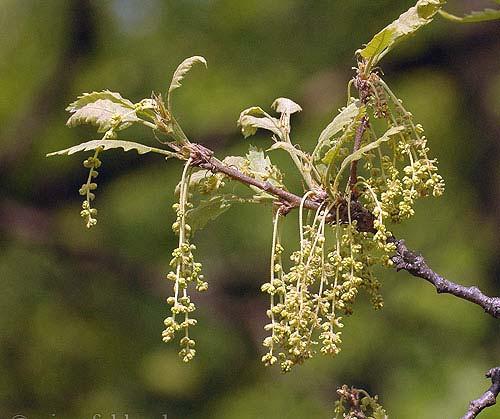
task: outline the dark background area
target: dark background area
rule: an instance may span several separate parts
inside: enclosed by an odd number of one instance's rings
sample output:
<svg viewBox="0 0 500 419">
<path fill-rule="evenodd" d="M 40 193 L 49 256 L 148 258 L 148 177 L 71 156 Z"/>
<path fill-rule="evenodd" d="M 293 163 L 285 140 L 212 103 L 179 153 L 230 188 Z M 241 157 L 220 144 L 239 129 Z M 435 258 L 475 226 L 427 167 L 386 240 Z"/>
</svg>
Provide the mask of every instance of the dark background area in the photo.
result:
<svg viewBox="0 0 500 419">
<path fill-rule="evenodd" d="M 346 85 L 355 64 L 354 51 L 414 2 L 410 1 L 204 0 L 135 0 L 93 1 L 71 0 L 2 0 L 0 7 L 0 372 L 0 418 L 9 418 L 18 413 L 30 418 L 87 418 L 128 413 L 130 418 L 239 418 L 331 418 L 336 387 L 346 382 L 379 395 L 392 418 L 425 419 L 460 417 L 469 402 L 488 387 L 484 372 L 499 363 L 500 344 L 499 325 L 477 307 L 450 296 L 438 296 L 428 284 L 403 272 L 379 271 L 386 308 L 375 313 L 365 297 L 358 301 L 354 315 L 345 322 L 343 351 L 334 359 L 319 356 L 285 375 L 260 364 L 267 297 L 258 290 L 267 277 L 271 239 L 271 213 L 268 207 L 235 207 L 195 237 L 210 290 L 196 297 L 199 323 L 193 331 L 199 352 L 193 364 L 185 365 L 177 358 L 177 344 L 163 344 L 160 340 L 172 285 L 164 279 L 176 238 L 171 231 L 173 190 L 180 177 L 181 163 L 111 150 L 103 154 L 95 204 L 99 211 L 99 224 L 87 232 L 79 215 L 81 201 L 77 191 L 88 175 L 81 165 L 84 155 L 46 159 L 44 154 L 96 137 L 91 128 L 67 129 L 65 107 L 80 93 L 109 88 L 136 102 L 153 91 L 166 91 L 174 68 L 187 56 L 202 55 L 208 59 L 208 70 L 195 69 L 175 95 L 177 114 L 189 137 L 216 150 L 219 156 L 244 154 L 250 143 L 267 149 L 269 142 L 265 134 L 244 141 L 235 124 L 241 110 L 255 104 L 267 109 L 276 97 L 290 97 L 304 108 L 293 122 L 293 140 L 311 151 L 319 133 L 346 100 Z M 425 128 L 433 155 L 438 157 L 448 189 L 442 198 L 420 201 L 415 218 L 393 229 L 411 247 L 422 251 L 436 271 L 462 284 L 477 284 L 490 295 L 499 295 L 500 151 L 500 25 L 496 22 L 473 25 L 458 25 L 439 19 L 393 52 L 381 64 L 387 81 Z M 488 5 L 484 2 L 456 0 L 447 9 L 458 12 Z M 126 137 L 155 146 L 156 140 L 147 129 L 131 131 Z M 277 151 L 274 160 L 293 173 L 287 159 Z M 500 407 L 487 410 L 481 418 L 500 418 Z M 295 215 L 285 221 L 291 235 L 296 228 Z"/>
</svg>

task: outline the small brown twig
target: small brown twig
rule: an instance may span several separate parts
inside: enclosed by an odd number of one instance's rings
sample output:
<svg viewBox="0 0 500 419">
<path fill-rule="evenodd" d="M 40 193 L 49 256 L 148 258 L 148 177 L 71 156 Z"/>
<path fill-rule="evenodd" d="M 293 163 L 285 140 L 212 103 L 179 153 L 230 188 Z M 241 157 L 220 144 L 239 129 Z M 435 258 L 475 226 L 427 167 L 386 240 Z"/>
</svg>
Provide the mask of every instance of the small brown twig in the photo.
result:
<svg viewBox="0 0 500 419">
<path fill-rule="evenodd" d="M 485 374 L 487 378 L 491 378 L 492 385 L 477 399 L 471 401 L 468 409 L 466 413 L 461 419 L 472 419 L 476 418 L 479 413 L 486 408 L 492 406 L 496 404 L 496 399 L 500 391 L 500 367 L 496 367 L 491 369 Z"/>
<path fill-rule="evenodd" d="M 313 210 L 317 210 L 324 200 L 327 195 L 319 190 L 315 197 L 323 199 L 312 198 L 303 200 L 301 196 L 289 192 L 267 181 L 259 180 L 245 174 L 233 167 L 228 166 L 213 156 L 213 152 L 200 144 L 192 143 L 189 145 L 192 161 L 191 165 L 215 172 L 223 173 L 232 179 L 236 180 L 244 184 L 254 186 L 261 190 L 279 198 L 280 202 L 284 204 L 290 209 L 299 207 L 303 201 L 302 207 Z M 350 208 L 351 220 L 357 220 L 357 227 L 359 231 L 370 232 L 374 232 L 373 224 L 374 218 L 372 214 L 359 201 L 352 199 L 350 205 L 344 200 L 340 200 L 337 204 L 341 221 L 348 222 L 348 213 Z M 327 217 L 327 222 L 332 223 L 336 221 L 333 209 Z"/>
<path fill-rule="evenodd" d="M 396 254 L 391 258 L 397 270 L 405 270 L 414 276 L 424 279 L 433 285 L 436 289 L 438 293 L 447 293 L 476 304 L 483 308 L 485 312 L 496 318 L 500 318 L 500 297 L 490 297 L 484 294 L 478 287 L 474 286 L 467 287 L 457 284 L 446 279 L 435 272 L 428 266 L 423 256 L 407 248 L 405 244 L 404 240 L 398 240 L 391 236 L 390 241 L 396 244 Z"/>
</svg>

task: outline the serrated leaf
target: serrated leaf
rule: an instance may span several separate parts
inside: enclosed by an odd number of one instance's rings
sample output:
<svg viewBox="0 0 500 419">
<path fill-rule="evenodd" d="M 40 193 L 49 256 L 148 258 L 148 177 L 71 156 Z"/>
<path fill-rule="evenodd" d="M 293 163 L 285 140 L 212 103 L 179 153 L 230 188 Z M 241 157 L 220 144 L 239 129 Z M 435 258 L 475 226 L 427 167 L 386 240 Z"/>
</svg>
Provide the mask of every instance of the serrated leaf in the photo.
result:
<svg viewBox="0 0 500 419">
<path fill-rule="evenodd" d="M 253 147 L 252 146 L 246 156 L 249 163 L 248 169 L 255 178 L 261 180 L 267 180 L 270 174 L 272 169 L 272 165 L 269 157 L 265 155 L 263 151 Z"/>
<path fill-rule="evenodd" d="M 199 63 L 204 64 L 207 68 L 207 62 L 205 58 L 201 56 L 194 56 L 184 60 L 177 68 L 174 73 L 172 79 L 171 83 L 168 90 L 167 101 L 167 105 L 169 110 L 171 110 L 171 93 L 177 88 L 181 87 L 181 82 L 193 66 L 194 64 Z"/>
<path fill-rule="evenodd" d="M 461 17 L 451 14 L 443 10 L 439 11 L 440 15 L 446 19 L 456 22 L 463 23 L 474 23 L 495 20 L 500 19 L 500 10 L 487 8 L 481 11 L 473 11 L 470 13 Z M 496 2 L 500 4 L 500 0 Z"/>
<path fill-rule="evenodd" d="M 189 180 L 189 189 L 191 190 L 195 187 L 197 186 L 203 181 L 210 177 L 215 176 L 215 174 L 209 170 L 201 169 L 191 174 Z M 181 183 L 179 183 L 176 188 L 175 192 L 176 194 L 178 193 Z"/>
<path fill-rule="evenodd" d="M 120 94 L 116 92 L 112 92 L 108 90 L 97 92 L 85 93 L 78 97 L 76 101 L 72 102 L 66 109 L 67 111 L 72 112 L 76 111 L 89 104 L 99 99 L 103 99 L 110 100 L 114 102 L 119 103 L 130 109 L 134 109 L 134 105 L 129 99 L 123 98 Z"/>
<path fill-rule="evenodd" d="M 122 97 L 119 93 L 107 91 L 86 93 L 79 97 L 65 109 L 73 114 L 67 121 L 67 126 L 72 127 L 83 124 L 91 124 L 98 127 L 98 132 L 105 132 L 112 128 L 119 130 L 125 129 L 134 123 L 140 121 L 135 112 L 135 105 L 130 101 Z"/>
<path fill-rule="evenodd" d="M 189 182 L 189 191 L 196 191 L 202 194 L 207 195 L 212 194 L 218 190 L 219 188 L 223 186 L 222 179 L 224 178 L 224 174 L 220 173 L 214 173 L 211 171 L 202 169 L 195 172 L 191 174 Z M 177 196 L 180 192 L 181 183 L 179 182 L 175 189 L 175 193 Z"/>
<path fill-rule="evenodd" d="M 405 130 L 405 126 L 396 126 L 388 129 L 383 135 L 383 136 L 372 142 L 365 145 L 366 146 L 361 147 L 355 152 L 351 154 L 343 160 L 340 168 L 339 173 L 343 172 L 343 171 L 351 162 L 359 160 L 367 153 L 372 150 L 378 148 L 383 143 L 389 141 L 391 137 Z"/>
<path fill-rule="evenodd" d="M 315 150 L 319 150 L 323 147 L 329 144 L 331 138 L 342 130 L 355 119 L 360 110 L 360 102 L 358 99 L 342 109 L 335 117 L 325 128 L 321 133 L 319 137 L 317 145 Z"/>
<path fill-rule="evenodd" d="M 295 102 L 287 98 L 280 97 L 282 98 L 278 98 L 272 103 L 271 108 L 275 110 L 277 113 L 281 113 L 281 114 L 285 113 L 289 115 L 293 114 L 294 113 L 302 111 L 302 108 Z"/>
<path fill-rule="evenodd" d="M 245 164 L 242 168 L 243 172 L 259 180 L 268 181 L 274 185 L 278 186 L 282 186 L 282 175 L 278 168 L 272 164 L 268 156 L 261 150 L 250 145 L 249 151 L 246 155 L 246 160 Z M 259 193 L 263 192 L 258 189 L 254 189 Z"/>
<path fill-rule="evenodd" d="M 227 156 L 221 161 L 228 166 L 234 166 L 236 169 L 241 170 L 241 169 L 247 161 L 244 157 L 240 156 Z"/>
<path fill-rule="evenodd" d="M 373 66 L 388 52 L 399 42 L 408 36 L 411 35 L 424 26 L 431 22 L 434 16 L 446 2 L 446 0 L 419 0 L 415 5 L 402 14 L 394 21 L 376 34 L 365 47 L 356 51 Z"/>
<path fill-rule="evenodd" d="M 78 152 L 94 150 L 98 148 L 105 150 L 117 148 L 121 148 L 125 151 L 135 150 L 139 154 L 144 154 L 152 151 L 152 148 L 142 144 L 128 141 L 116 140 L 92 140 L 87 142 L 62 150 L 50 153 L 46 155 L 47 157 L 51 156 L 60 155 L 71 155 Z"/>
<path fill-rule="evenodd" d="M 251 107 L 242 111 L 238 120 L 237 123 L 240 128 L 242 133 L 245 138 L 255 134 L 259 128 L 267 130 L 275 134 L 280 138 L 282 138 L 283 134 L 280 128 L 280 123 L 278 119 L 272 117 L 259 107 Z"/>
</svg>

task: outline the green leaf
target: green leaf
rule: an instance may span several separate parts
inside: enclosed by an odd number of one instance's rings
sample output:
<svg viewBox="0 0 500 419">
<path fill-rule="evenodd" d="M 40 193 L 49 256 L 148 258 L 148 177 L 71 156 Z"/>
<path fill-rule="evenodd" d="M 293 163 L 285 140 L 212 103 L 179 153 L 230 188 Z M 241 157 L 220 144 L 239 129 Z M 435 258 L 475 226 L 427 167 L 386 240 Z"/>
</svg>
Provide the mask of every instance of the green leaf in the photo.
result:
<svg viewBox="0 0 500 419">
<path fill-rule="evenodd" d="M 338 138 L 334 138 L 333 140 L 329 140 L 326 145 L 329 145 L 330 147 L 323 157 L 321 161 L 327 165 L 331 164 L 337 157 L 341 149 L 345 144 L 351 140 L 355 133 L 355 129 L 359 124 L 361 119 L 366 113 L 366 106 L 360 106 L 357 108 L 357 112 L 351 120 L 343 127 L 344 131 L 342 135 Z"/>
<path fill-rule="evenodd" d="M 279 119 L 280 132 L 282 132 L 282 139 L 285 135 L 287 137 L 291 130 L 290 117 L 291 114 L 302 111 L 302 108 L 296 103 L 290 99 L 281 97 L 276 99 L 271 106 L 276 112 L 281 114 L 280 121 Z"/>
<path fill-rule="evenodd" d="M 70 155 L 78 152 L 94 150 L 98 148 L 102 148 L 104 150 L 116 148 L 121 148 L 125 151 L 135 150 L 139 154 L 144 154 L 153 151 L 158 150 L 138 143 L 128 141 L 116 140 L 92 140 L 87 142 L 62 150 L 50 153 L 46 155 L 47 157 L 51 156 L 60 155 Z M 165 150 L 160 150 L 166 152 L 164 153 L 169 153 Z"/>
<path fill-rule="evenodd" d="M 356 51 L 373 66 L 399 42 L 410 35 L 414 34 L 418 30 L 432 21 L 433 17 L 446 2 L 446 0 L 419 0 L 416 4 L 404 13 L 400 15 L 398 19 L 394 21 L 376 34 L 368 44 L 363 48 Z"/>
<path fill-rule="evenodd" d="M 475 23 L 479 22 L 495 20 L 500 19 L 500 10 L 487 8 L 481 11 L 474 11 L 462 17 L 457 16 L 449 13 L 441 9 L 439 12 L 442 17 L 448 20 L 461 23 Z M 496 2 L 500 4 L 500 0 L 495 0 Z"/>
<path fill-rule="evenodd" d="M 360 148 L 355 152 L 351 154 L 343 160 L 339 171 L 339 175 L 351 162 L 359 160 L 367 153 L 372 150 L 378 148 L 384 142 L 390 141 L 391 137 L 405 130 L 405 126 L 395 126 L 397 127 L 392 127 L 385 132 L 382 137 Z"/>
<path fill-rule="evenodd" d="M 304 161 L 309 161 L 310 159 L 308 155 L 301 150 L 300 150 L 292 144 L 284 141 L 278 141 L 275 143 L 269 148 L 265 151 L 270 151 L 279 149 L 279 148 L 286 151 L 292 158 L 292 159 L 296 159 Z"/>
<path fill-rule="evenodd" d="M 355 133 L 351 132 L 349 133 L 345 133 L 348 135 L 343 135 L 334 145 L 334 146 L 329 149 L 324 156 L 321 161 L 325 164 L 328 165 L 332 163 L 334 161 L 338 154 L 340 150 L 341 145 L 346 143 L 354 134 Z"/>
<path fill-rule="evenodd" d="M 293 145 L 290 143 L 282 141 L 279 141 L 275 143 L 268 149 L 265 151 L 270 151 L 278 149 L 282 149 L 288 152 L 289 154 L 294 155 L 300 158 L 305 159 L 307 160 L 308 156 L 302 151 L 298 149 Z"/>
<path fill-rule="evenodd" d="M 134 109 L 134 105 L 129 99 L 123 98 L 120 94 L 116 92 L 112 92 L 108 90 L 105 90 L 100 92 L 85 93 L 78 97 L 76 101 L 70 104 L 66 109 L 68 111 L 73 112 L 89 104 L 94 102 L 99 99 L 104 99 L 119 103 L 126 107 L 130 109 Z"/>
<path fill-rule="evenodd" d="M 276 99 L 271 106 L 271 108 L 275 110 L 277 112 L 282 114 L 285 113 L 289 115 L 293 114 L 294 113 L 302 111 L 302 108 L 298 104 L 291 100 L 290 99 L 281 97 Z"/>
<path fill-rule="evenodd" d="M 240 171 L 247 161 L 244 157 L 240 156 L 227 156 L 221 161 L 228 166 L 233 166 Z"/>
<path fill-rule="evenodd" d="M 280 138 L 282 138 L 283 134 L 280 128 L 280 123 L 278 119 L 272 117 L 259 107 L 251 107 L 242 111 L 237 122 L 238 126 L 241 127 L 241 132 L 245 138 L 255 134 L 259 128 L 270 131 L 275 134 Z"/>
<path fill-rule="evenodd" d="M 253 147 L 252 146 L 246 156 L 249 163 L 248 169 L 255 178 L 259 180 L 267 180 L 271 172 L 272 166 L 271 162 L 268 156 L 265 155 L 263 151 Z"/>
<path fill-rule="evenodd" d="M 105 132 L 112 128 L 115 130 L 122 130 L 137 122 L 142 120 L 136 116 L 135 105 L 130 101 L 122 97 L 119 93 L 107 91 L 85 93 L 65 109 L 73 114 L 67 121 L 67 126 L 72 127 L 83 124 L 90 124 L 98 126 L 98 132 Z"/>
<path fill-rule="evenodd" d="M 202 201 L 194 208 L 187 211 L 186 216 L 186 220 L 192 229 L 192 231 L 199 230 L 205 227 L 208 222 L 214 220 L 229 209 L 232 203 L 222 195 L 218 195 Z"/>
<path fill-rule="evenodd" d="M 199 63 L 204 64 L 207 68 L 207 62 L 205 58 L 201 56 L 194 56 L 184 60 L 177 68 L 174 73 L 172 79 L 168 92 L 167 99 L 167 105 L 169 110 L 171 110 L 171 93 L 177 88 L 181 87 L 181 82 L 185 76 L 190 70 L 194 64 Z"/>
<path fill-rule="evenodd" d="M 202 182 L 214 176 L 215 176 L 215 174 L 209 170 L 201 169 L 191 174 L 189 180 L 189 189 L 191 190 L 196 187 Z M 179 183 L 176 188 L 175 193 L 178 194 L 180 190 L 180 187 L 181 183 Z"/>
<path fill-rule="evenodd" d="M 193 232 L 204 228 L 210 221 L 214 220 L 228 210 L 234 203 L 250 203 L 257 202 L 252 198 L 243 198 L 236 195 L 227 194 L 223 195 L 216 195 L 207 200 L 203 200 L 192 209 L 188 210 L 186 214 L 186 221 L 191 227 Z"/>
<path fill-rule="evenodd" d="M 356 118 L 360 111 L 360 102 L 358 99 L 342 109 L 335 117 L 325 128 L 321 133 L 318 140 L 315 152 L 319 151 L 323 147 L 329 145 L 331 138 L 335 135 L 342 130 Z"/>
<path fill-rule="evenodd" d="M 396 29 L 392 27 L 386 27 L 375 35 L 370 42 L 366 45 L 364 49 L 355 51 L 358 53 L 364 58 L 368 60 L 372 58 L 374 64 L 378 61 L 377 57 L 383 53 L 387 49 L 395 42 L 396 34 Z"/>
<path fill-rule="evenodd" d="M 243 172 L 261 181 L 268 181 L 273 185 L 282 187 L 283 183 L 282 182 L 283 178 L 282 174 L 277 167 L 272 164 L 269 158 L 263 151 L 251 146 L 248 153 L 246 154 L 247 166 L 242 167 Z M 260 189 L 249 186 L 259 194 L 263 193 Z"/>
</svg>

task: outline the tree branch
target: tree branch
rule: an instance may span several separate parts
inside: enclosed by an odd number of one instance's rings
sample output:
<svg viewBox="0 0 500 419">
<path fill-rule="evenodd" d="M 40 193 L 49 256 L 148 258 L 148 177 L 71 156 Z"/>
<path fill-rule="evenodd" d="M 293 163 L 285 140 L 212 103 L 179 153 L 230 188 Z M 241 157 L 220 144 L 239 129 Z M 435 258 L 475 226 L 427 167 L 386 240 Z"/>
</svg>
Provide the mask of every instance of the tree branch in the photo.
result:
<svg viewBox="0 0 500 419">
<path fill-rule="evenodd" d="M 473 419 L 483 410 L 496 404 L 496 399 L 500 391 L 500 367 L 496 367 L 489 370 L 486 374 L 486 378 L 491 378 L 492 384 L 489 389 L 485 392 L 477 399 L 471 401 L 468 409 L 466 413 L 461 419 Z"/>
<path fill-rule="evenodd" d="M 483 308 L 485 312 L 496 318 L 500 318 L 500 297 L 490 297 L 482 293 L 480 289 L 474 286 L 466 287 L 447 280 L 432 270 L 427 264 L 423 256 L 407 248 L 404 241 L 391 236 L 388 240 L 396 245 L 396 254 L 391 258 L 398 271 L 405 270 L 414 276 L 424 279 L 433 285 L 439 293 L 447 293 L 476 304 Z M 310 199 L 305 200 L 301 197 L 285 190 L 266 181 L 262 181 L 251 177 L 232 167 L 226 165 L 215 157 L 213 151 L 199 144 L 191 143 L 189 147 L 192 161 L 192 165 L 214 172 L 222 173 L 235 180 L 247 185 L 251 185 L 279 198 L 282 209 L 281 213 L 285 215 L 292 209 L 300 206 L 302 201 L 304 208 L 316 210 L 322 205 L 327 196 L 325 192 L 320 190 Z M 337 202 L 341 222 L 348 223 L 350 209 L 351 220 L 356 220 L 358 231 L 376 233 L 373 225 L 374 215 L 360 203 L 357 199 L 353 198 L 349 206 L 345 200 Z M 331 215 L 327 215 L 327 222 L 336 223 L 335 211 L 331 211 Z"/>
<path fill-rule="evenodd" d="M 397 271 L 405 270 L 414 276 L 424 279 L 434 285 L 438 293 L 447 293 L 476 304 L 483 308 L 485 312 L 496 318 L 500 318 L 500 297 L 489 297 L 480 291 L 480 289 L 474 286 L 467 287 L 457 284 L 446 279 L 434 272 L 427 264 L 423 256 L 408 249 L 403 240 L 398 240 L 393 237 L 389 240 L 396 244 L 396 255 L 391 258 L 395 265 Z"/>
<path fill-rule="evenodd" d="M 391 258 L 398 271 L 405 270 L 412 275 L 426 280 L 434 286 L 438 293 L 447 293 L 476 304 L 483 308 L 485 312 L 496 318 L 500 318 L 500 297 L 490 297 L 481 292 L 478 287 L 472 286 L 468 287 L 457 284 L 444 278 L 432 270 L 427 264 L 423 256 L 407 248 L 404 241 L 391 236 L 388 240 L 396 245 L 396 254 Z M 282 209 L 281 213 L 285 215 L 292 209 L 300 206 L 303 198 L 274 185 L 267 181 L 262 181 L 251 177 L 232 167 L 226 165 L 215 157 L 213 151 L 199 144 L 191 143 L 189 147 L 192 161 L 192 165 L 214 172 L 223 173 L 232 179 L 247 185 L 251 185 L 279 198 Z M 348 210 L 350 206 L 351 219 L 357 221 L 357 227 L 359 231 L 375 233 L 373 225 L 374 215 L 362 205 L 355 197 L 348 206 L 346 201 L 337 202 L 341 222 L 346 223 L 349 218 Z M 327 196 L 324 191 L 319 190 L 312 198 L 304 200 L 302 207 L 316 211 L 323 203 Z M 327 216 L 327 221 L 331 223 L 337 222 L 331 211 L 331 215 Z"/>
<path fill-rule="evenodd" d="M 302 197 L 289 192 L 266 181 L 262 181 L 249 176 L 243 173 L 237 169 L 226 165 L 213 156 L 213 151 L 199 144 L 191 143 L 191 151 L 192 165 L 214 172 L 224 173 L 227 176 L 244 184 L 254 186 L 266 192 L 279 198 L 284 203 L 288 205 L 290 209 L 300 206 Z M 305 199 L 303 207 L 316 210 L 322 202 L 314 199 Z"/>
<path fill-rule="evenodd" d="M 279 198 L 282 208 L 281 212 L 284 216 L 292 209 L 300 206 L 303 199 L 302 197 L 287 191 L 266 181 L 262 181 L 249 176 L 243 173 L 237 169 L 226 165 L 213 156 L 213 151 L 199 144 L 191 143 L 189 147 L 192 160 L 192 165 L 214 172 L 220 172 L 235 180 L 247 185 L 251 185 Z M 359 201 L 352 199 L 349 206 L 346 201 L 339 200 L 337 203 L 339 210 L 340 221 L 344 222 L 348 222 L 349 217 L 348 213 L 350 208 L 351 219 L 356 220 L 358 230 L 366 232 L 375 232 L 373 225 L 374 217 L 372 213 L 365 208 Z M 314 192 L 313 198 L 304 200 L 302 207 L 313 210 L 317 210 L 324 202 L 327 196 L 325 191 L 319 190 Z M 332 223 L 336 222 L 336 215 L 332 212 L 327 217 L 327 222 Z"/>
</svg>

